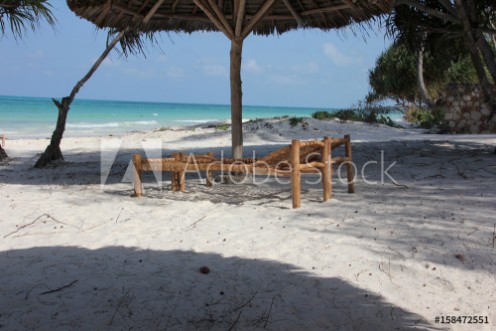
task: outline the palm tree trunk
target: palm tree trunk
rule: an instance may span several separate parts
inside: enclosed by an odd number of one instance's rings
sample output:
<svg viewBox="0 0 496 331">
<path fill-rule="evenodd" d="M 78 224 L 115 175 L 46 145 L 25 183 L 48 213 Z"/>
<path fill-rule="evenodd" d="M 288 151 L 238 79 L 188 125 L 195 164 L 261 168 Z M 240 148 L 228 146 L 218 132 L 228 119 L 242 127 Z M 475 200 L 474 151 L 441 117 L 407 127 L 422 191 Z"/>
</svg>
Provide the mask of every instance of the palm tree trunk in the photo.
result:
<svg viewBox="0 0 496 331">
<path fill-rule="evenodd" d="M 43 168 L 47 166 L 51 162 L 57 160 L 63 160 L 63 156 L 60 148 L 60 144 L 64 133 L 67 116 L 69 109 L 71 101 L 68 97 L 62 98 L 62 103 L 52 98 L 52 100 L 58 109 L 58 115 L 56 127 L 52 135 L 50 143 L 47 147 L 45 151 L 40 157 L 36 163 L 34 167 L 37 168 Z"/>
<path fill-rule="evenodd" d="M 472 33 L 472 24 L 476 22 L 471 22 L 468 11 L 470 6 L 465 0 L 455 0 L 456 7 L 463 29 L 464 35 L 463 37 L 469 51 L 470 56 L 478 77 L 481 88 L 486 102 L 492 111 L 491 118 L 496 115 L 496 96 L 494 92 L 494 85 L 492 85 L 486 73 L 486 71 L 482 57 L 476 41 L 478 39 Z"/>
<path fill-rule="evenodd" d="M 0 161 L 2 161 L 8 158 L 8 156 L 2 146 L 0 144 Z"/>
<path fill-rule="evenodd" d="M 424 76 L 424 62 L 425 46 L 423 41 L 418 51 L 417 64 L 417 83 L 421 98 L 421 100 L 425 102 L 429 108 L 433 107 L 434 103 L 434 102 L 430 96 L 425 83 Z"/>
<path fill-rule="evenodd" d="M 51 162 L 57 160 L 63 160 L 63 156 L 60 145 L 64 132 L 68 113 L 70 109 L 70 106 L 80 89 L 91 77 L 118 42 L 121 40 L 127 31 L 127 30 L 120 32 L 107 46 L 105 50 L 93 65 L 86 75 L 75 85 L 69 96 L 63 98 L 62 102 L 52 99 L 58 109 L 58 115 L 56 127 L 52 135 L 51 141 L 34 166 L 36 168 L 44 168 Z"/>
<path fill-rule="evenodd" d="M 485 62 L 487 68 L 492 78 L 493 81 L 496 85 L 496 56 L 491 46 L 486 39 L 483 33 L 480 29 L 476 30 L 477 45 L 480 50 Z"/>
</svg>

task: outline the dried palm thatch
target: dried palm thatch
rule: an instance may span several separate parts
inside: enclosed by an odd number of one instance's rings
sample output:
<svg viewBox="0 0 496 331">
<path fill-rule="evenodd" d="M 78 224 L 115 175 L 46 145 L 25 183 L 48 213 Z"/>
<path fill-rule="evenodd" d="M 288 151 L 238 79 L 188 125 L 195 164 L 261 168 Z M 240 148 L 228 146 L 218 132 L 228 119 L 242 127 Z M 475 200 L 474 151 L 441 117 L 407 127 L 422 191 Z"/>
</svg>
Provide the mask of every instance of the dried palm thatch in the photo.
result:
<svg viewBox="0 0 496 331">
<path fill-rule="evenodd" d="M 250 34 L 263 35 L 280 34 L 293 29 L 302 28 L 315 28 L 327 30 L 365 21 L 375 16 L 391 11 L 395 0 L 235 0 L 66 0 L 69 6 L 77 15 L 90 21 L 101 28 L 110 28 L 114 31 L 132 31 L 139 37 L 140 33 L 152 33 L 162 31 L 185 32 L 190 33 L 196 31 L 221 31 L 231 40 L 230 63 L 231 111 L 232 135 L 232 153 L 235 158 L 243 158 L 242 112 L 241 59 L 243 40 Z"/>
<path fill-rule="evenodd" d="M 68 0 L 67 2 L 71 10 L 81 17 L 89 20 L 101 28 L 109 27 L 121 29 L 131 26 L 143 32 L 172 31 L 184 32 L 205 31 L 224 31 L 235 36 L 236 20 L 243 20 L 245 28 L 253 22 L 257 23 L 250 29 L 246 29 L 246 34 L 252 31 L 257 35 L 263 35 L 280 34 L 293 29 L 302 28 L 316 28 L 326 30 L 346 26 L 352 23 L 367 20 L 376 15 L 382 14 L 392 10 L 393 0 L 335 0 L 331 1 L 313 0 L 244 0 L 220 1 L 204 0 Z M 158 6 L 147 25 L 142 23 L 146 16 L 150 13 L 154 6 Z M 256 20 L 261 8 L 268 7 L 264 16 L 260 20 Z"/>
</svg>

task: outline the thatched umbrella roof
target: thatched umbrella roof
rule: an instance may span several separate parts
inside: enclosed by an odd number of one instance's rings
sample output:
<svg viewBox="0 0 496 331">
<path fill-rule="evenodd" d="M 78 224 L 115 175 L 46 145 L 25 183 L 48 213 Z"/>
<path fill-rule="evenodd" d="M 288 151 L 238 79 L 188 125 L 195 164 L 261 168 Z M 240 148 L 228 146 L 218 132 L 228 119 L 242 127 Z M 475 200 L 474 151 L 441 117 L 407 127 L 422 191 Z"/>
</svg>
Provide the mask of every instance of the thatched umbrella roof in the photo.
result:
<svg viewBox="0 0 496 331">
<path fill-rule="evenodd" d="M 112 28 L 122 31 L 129 28 L 136 32 L 174 31 L 179 32 L 210 31 L 222 31 L 231 41 L 231 106 L 233 149 L 233 157 L 242 158 L 242 104 L 241 79 L 240 75 L 242 44 L 244 39 L 251 33 L 262 35 L 280 34 L 293 29 L 302 28 L 314 28 L 328 30 L 364 21 L 391 10 L 395 0 L 239 0 L 66 0 L 69 6 L 77 15 L 90 21 L 101 28 Z"/>
<path fill-rule="evenodd" d="M 101 28 L 108 27 L 123 29 L 130 25 L 139 26 L 140 30 L 145 32 L 168 31 L 192 32 L 197 31 L 219 31 L 218 27 L 200 7 L 202 4 L 216 16 L 218 9 L 228 22 L 232 22 L 238 11 L 235 10 L 235 1 L 215 1 L 199 0 L 198 5 L 192 0 L 166 0 L 162 2 L 146 26 L 142 25 L 142 21 L 158 1 L 154 0 L 68 0 L 67 2 L 71 10 L 79 16 L 89 20 Z M 316 28 L 326 30 L 342 27 L 355 22 L 360 22 L 392 10 L 393 0 L 336 0 L 332 1 L 312 0 L 279 0 L 274 2 L 266 16 L 253 27 L 253 33 L 259 35 L 280 34 L 296 28 Z M 271 2 L 262 0 L 246 0 L 244 10 L 245 21 L 250 22 L 264 4 Z"/>
</svg>

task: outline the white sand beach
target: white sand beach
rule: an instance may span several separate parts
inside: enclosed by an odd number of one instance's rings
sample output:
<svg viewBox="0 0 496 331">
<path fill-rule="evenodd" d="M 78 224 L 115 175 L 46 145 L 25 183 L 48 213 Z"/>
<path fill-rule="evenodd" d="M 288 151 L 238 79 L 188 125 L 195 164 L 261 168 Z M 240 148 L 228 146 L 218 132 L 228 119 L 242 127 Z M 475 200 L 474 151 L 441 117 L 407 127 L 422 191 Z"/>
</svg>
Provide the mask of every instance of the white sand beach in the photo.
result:
<svg viewBox="0 0 496 331">
<path fill-rule="evenodd" d="M 222 184 L 206 187 L 194 173 L 188 175 L 185 193 L 171 191 L 168 175 L 158 184 L 152 173 L 144 174 L 144 197 L 132 198 L 133 186 L 126 175 L 131 155 L 146 148 L 151 154 L 166 155 L 176 151 L 230 153 L 230 132 L 208 128 L 131 133 L 121 137 L 64 138 L 62 144 L 65 160 L 40 171 L 32 167 L 49 140 L 8 140 L 5 148 L 11 159 L 0 165 L 0 328 L 7 330 L 334 330 L 496 330 L 496 249 L 495 245 L 496 207 L 496 135 L 436 135 L 412 129 L 397 129 L 380 125 L 307 119 L 308 127 L 290 128 L 287 118 L 245 122 L 245 155 L 263 155 L 291 142 L 291 138 L 310 139 L 351 134 L 354 160 L 359 169 L 355 194 L 349 194 L 335 173 L 332 200 L 322 203 L 322 185 L 303 182 L 301 209 L 291 209 L 291 186 L 261 177 L 241 185 Z M 463 317 L 454 324 L 439 323 L 450 316 Z M 117 157 L 110 169 L 100 159 L 112 159 Z M 397 182 L 393 182 L 383 171 L 395 163 L 388 172 Z M 102 186 L 102 170 L 110 172 Z M 199 272 L 202 266 L 209 267 L 209 274 Z M 378 163 L 369 163 L 362 174 L 360 168 L 370 160 Z"/>
</svg>

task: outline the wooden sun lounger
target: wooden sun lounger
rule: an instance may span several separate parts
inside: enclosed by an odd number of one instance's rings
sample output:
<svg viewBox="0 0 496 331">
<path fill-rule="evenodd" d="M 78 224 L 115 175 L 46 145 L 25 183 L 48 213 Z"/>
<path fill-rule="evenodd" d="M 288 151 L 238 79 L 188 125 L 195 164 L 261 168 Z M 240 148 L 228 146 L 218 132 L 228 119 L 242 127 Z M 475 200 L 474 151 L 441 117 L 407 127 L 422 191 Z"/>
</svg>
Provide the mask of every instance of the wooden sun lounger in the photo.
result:
<svg viewBox="0 0 496 331">
<path fill-rule="evenodd" d="M 206 171 L 207 186 L 211 186 L 213 181 L 212 173 L 216 171 L 260 174 L 280 176 L 290 176 L 292 184 L 292 196 L 293 208 L 299 208 L 301 204 L 301 173 L 322 173 L 323 200 L 328 201 L 332 195 L 332 165 L 339 165 L 345 163 L 347 171 L 348 193 L 354 193 L 354 168 L 352 162 L 351 140 L 348 134 L 341 138 L 334 138 L 326 137 L 322 140 L 305 141 L 293 140 L 291 145 L 282 148 L 259 159 L 243 159 L 215 158 L 213 153 L 187 155 L 183 153 L 174 153 L 170 158 L 152 159 L 143 159 L 140 154 L 133 155 L 134 175 L 134 187 L 135 197 L 142 196 L 141 172 L 146 171 L 168 171 L 172 173 L 172 191 L 185 191 L 185 172 L 190 171 Z M 332 157 L 332 150 L 344 145 L 344 156 Z"/>
</svg>

